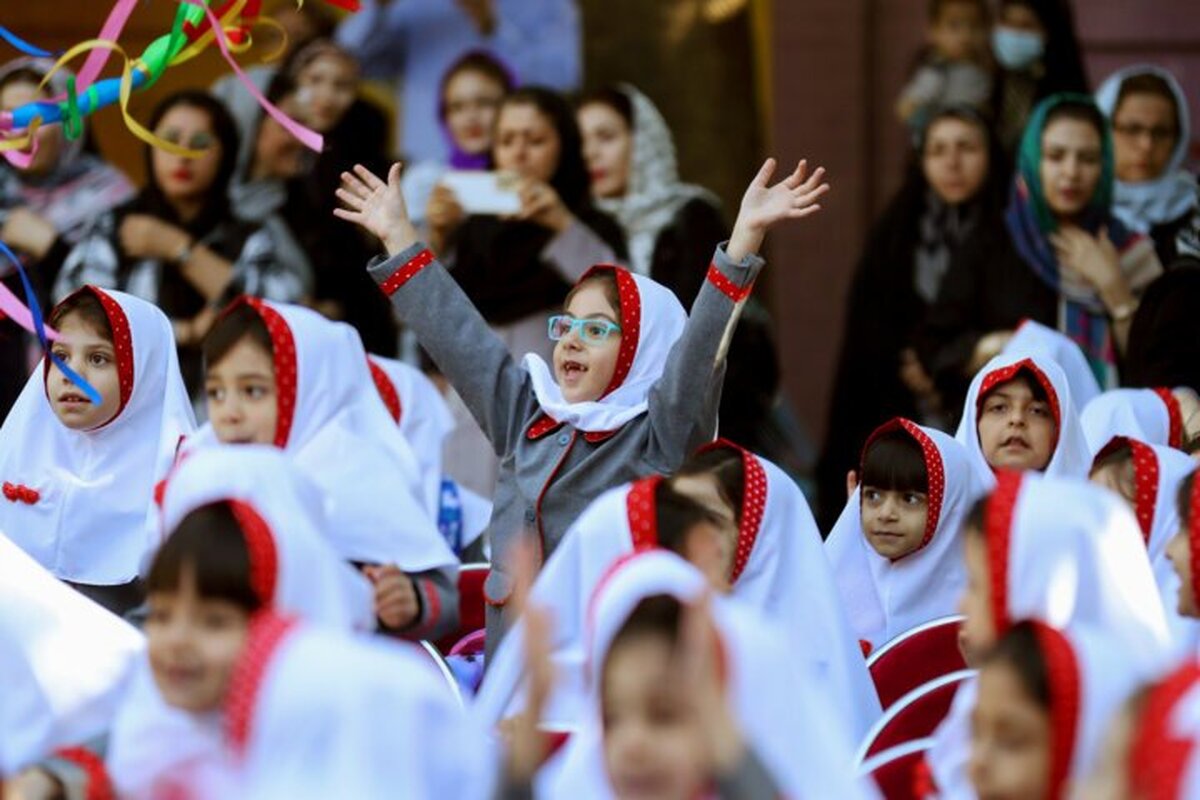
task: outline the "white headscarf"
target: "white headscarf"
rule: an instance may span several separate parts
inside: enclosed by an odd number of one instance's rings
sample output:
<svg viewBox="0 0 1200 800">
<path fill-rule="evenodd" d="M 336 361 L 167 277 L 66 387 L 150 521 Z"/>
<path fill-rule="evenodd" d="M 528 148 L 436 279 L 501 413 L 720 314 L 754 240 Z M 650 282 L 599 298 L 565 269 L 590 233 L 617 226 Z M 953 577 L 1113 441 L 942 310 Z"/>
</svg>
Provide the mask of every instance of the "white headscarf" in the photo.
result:
<svg viewBox="0 0 1200 800">
<path fill-rule="evenodd" d="M 682 334 L 687 320 L 687 314 L 677 298 L 670 290 L 650 279 L 613 265 L 593 266 L 581 279 L 580 283 L 604 271 L 611 272 L 617 283 L 621 315 L 621 338 L 616 368 L 612 380 L 599 400 L 571 403 L 564 398 L 551 369 L 541 357 L 532 353 L 526 355 L 522 363 L 530 375 L 534 391 L 543 412 L 555 420 L 585 432 L 610 432 L 647 412 L 650 391 L 664 373 L 669 352 Z"/>
<path fill-rule="evenodd" d="M 1181 407 L 1178 400 L 1170 390 L 1165 388 L 1147 389 L 1125 388 L 1107 391 L 1087 404 L 1080 419 L 1090 452 L 1095 455 L 1115 436 L 1129 437 L 1150 444 L 1179 448 L 1183 445 L 1184 429 Z"/>
<path fill-rule="evenodd" d="M 1101 388 L 1083 352 L 1077 343 L 1058 331 L 1028 318 L 1019 325 L 1015 333 L 1003 349 L 1000 354 L 1028 353 L 1032 352 L 1045 354 L 1055 361 L 1067 377 L 1076 413 L 1080 413 L 1089 402 L 1101 393 Z"/>
<path fill-rule="evenodd" d="M 0 430 L 0 481 L 32 491 L 35 502 L 0 496 L 0 526 L 13 541 L 59 578 L 86 584 L 115 585 L 133 581 L 146 554 L 159 544 L 157 513 L 153 500 L 155 483 L 168 471 L 180 441 L 194 430 L 194 416 L 179 369 L 170 321 L 155 305 L 127 294 L 88 286 L 78 291 L 92 293 L 101 302 L 113 332 L 121 403 L 114 419 L 88 432 L 69 429 L 56 417 L 48 399 L 43 369 L 34 370 Z"/>
<path fill-rule="evenodd" d="M 1046 475 L 1086 478 L 1091 462 L 1068 380 L 1064 372 L 1053 359 L 1037 351 L 1026 353 L 1002 353 L 991 360 L 976 374 L 968 390 L 961 421 L 954 438 L 967 449 L 973 464 L 980 473 L 986 475 L 992 472 L 981 447 L 978 434 L 978 416 L 981 400 L 991 389 L 1014 378 L 1023 371 L 1029 373 L 1037 380 L 1049 399 L 1057 430 L 1057 439 L 1050 462 L 1044 471 Z"/>
<path fill-rule="evenodd" d="M 1188 100 L 1181 86 L 1171 73 L 1159 67 L 1147 64 L 1141 64 L 1119 70 L 1106 79 L 1094 95 L 1098 106 L 1111 120 L 1115 113 L 1121 85 L 1131 77 L 1147 74 L 1158 77 L 1166 83 L 1174 96 L 1178 119 L 1178 140 L 1169 160 L 1161 175 L 1149 181 L 1134 183 L 1115 180 L 1113 214 L 1132 230 L 1146 234 L 1154 225 L 1175 221 L 1197 206 L 1198 191 L 1196 178 L 1185 168 L 1191 137 Z"/>
<path fill-rule="evenodd" d="M 730 708 L 748 745 L 763 762 L 785 796 L 803 798 L 852 798 L 862 796 L 853 781 L 851 743 L 841 727 L 841 708 L 789 667 L 789 653 L 774 628 L 765 626 L 757 615 L 736 600 L 719 598 L 711 605 L 726 667 L 726 683 Z M 603 757 L 603 725 L 600 712 L 603 669 L 613 640 L 639 602 L 652 595 L 667 594 L 685 603 L 696 602 L 709 591 L 705 578 L 683 559 L 664 551 L 651 551 L 628 557 L 613 568 L 598 586 L 588 609 L 586 640 L 590 706 L 584 726 L 556 756 L 546 791 L 546 796 L 588 799 L 613 797 Z"/>
<path fill-rule="evenodd" d="M 817 527 L 801 491 L 789 477 L 773 464 L 727 441 L 709 446 L 731 449 L 742 457 L 744 478 L 739 540 L 732 578 L 732 597 L 759 613 L 765 620 L 787 630 L 789 643 L 809 682 L 834 698 L 852 736 L 861 736 L 880 715 L 879 702 L 852 629 L 841 606 Z M 653 493 L 661 478 L 652 477 L 606 492 L 590 505 L 574 524 L 537 577 L 530 600 L 554 612 L 553 655 L 559 682 L 547 716 L 558 724 L 577 722 L 586 697 L 583 676 L 586 605 L 610 565 L 630 553 L 658 547 Z M 519 620 L 493 655 L 476 705 L 487 720 L 497 721 L 514 711 L 515 697 L 524 678 L 523 625 Z"/>
<path fill-rule="evenodd" d="M 0 533 L 0 656 L 0 683 L 3 687 L 0 703 L 0 777 L 9 776 L 47 756 L 57 747 L 80 744 L 107 731 L 135 660 L 145 646 L 141 634 L 119 618 L 61 583 Z"/>
<path fill-rule="evenodd" d="M 878 428 L 868 440 L 864 452 L 879 435 L 898 430 L 906 432 L 922 448 L 928 480 L 928 510 L 924 542 L 919 549 L 895 561 L 878 555 L 866 540 L 861 518 L 860 489 L 854 492 L 826 542 L 825 549 L 836 577 L 840 598 L 857 635 L 877 648 L 896 636 L 923 623 L 955 612 L 967 581 L 959 536 L 963 521 L 974 503 L 986 492 L 987 480 L 971 463 L 964 448 L 947 434 L 898 418 Z"/>
<path fill-rule="evenodd" d="M 626 193 L 618 198 L 597 198 L 595 202 L 598 208 L 615 218 L 625 232 L 632 270 L 640 275 L 650 275 L 655 246 L 662 230 L 673 222 L 682 206 L 698 199 L 719 208 L 720 201 L 714 194 L 701 187 L 683 183 L 679 179 L 672 133 L 659 111 L 646 96 L 631 85 L 621 84 L 618 88 L 631 102 L 633 114 L 631 135 L 632 141 Z"/>
<path fill-rule="evenodd" d="M 330 527 L 331 543 L 344 558 L 359 562 L 394 563 L 410 573 L 454 565 L 458 561 L 445 544 L 423 502 L 424 492 L 416 459 L 373 387 L 367 357 L 357 332 L 348 324 L 330 321 L 308 308 L 244 297 L 235 302 L 252 307 L 262 319 L 271 338 L 278 413 L 274 440 L 324 493 L 327 516 L 337 522 Z M 210 422 L 197 437 L 196 448 L 217 442 Z"/>
</svg>

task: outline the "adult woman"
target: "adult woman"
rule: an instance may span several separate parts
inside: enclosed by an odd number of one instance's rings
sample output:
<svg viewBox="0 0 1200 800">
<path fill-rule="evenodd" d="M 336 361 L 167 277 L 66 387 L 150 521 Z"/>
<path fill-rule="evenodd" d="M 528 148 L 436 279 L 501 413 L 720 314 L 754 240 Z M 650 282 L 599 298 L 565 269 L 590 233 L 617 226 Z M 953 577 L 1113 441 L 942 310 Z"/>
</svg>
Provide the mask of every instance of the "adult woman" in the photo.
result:
<svg viewBox="0 0 1200 800">
<path fill-rule="evenodd" d="M 78 240 L 92 217 L 127 200 L 135 191 L 126 176 L 102 160 L 84 151 L 84 137 L 67 138 L 59 124 L 40 128 L 31 163 L 21 168 L 0 159 L 0 238 L 21 256 L 40 295 L 38 300 L 46 305 L 49 291 L 70 248 Z M 0 109 L 7 110 L 65 92 L 70 74 L 68 70 L 58 70 L 43 90 L 41 83 L 54 64 L 46 59 L 18 58 L 0 67 Z M 29 366 L 25 357 L 25 338 L 20 328 L 9 319 L 0 323 L 0 419 L 6 414 L 24 382 Z M 19 278 L 13 274 L 4 281 L 19 297 L 22 293 Z M 0 266 L 0 277 L 8 271 L 9 265 Z"/>
<path fill-rule="evenodd" d="M 523 179 L 519 190 L 522 208 L 515 218 L 471 214 L 455 228 L 438 224 L 431 209 L 430 221 L 434 242 L 443 244 L 444 256 L 452 265 L 455 278 L 490 324 L 500 332 L 515 355 L 533 352 L 549 357 L 552 343 L 545 336 L 545 311 L 560 306 L 571 285 L 593 263 L 611 262 L 624 256 L 624 240 L 614 220 L 594 209 L 589 202 L 587 173 L 581 152 L 581 139 L 572 108 L 561 96 L 547 89 L 526 87 L 508 96 L 499 109 L 493 146 L 494 163 L 498 170 L 515 172 Z"/>
<path fill-rule="evenodd" d="M 1066 0 L 1001 0 L 992 35 L 993 52 L 999 67 L 993 94 L 993 114 L 1001 143 L 1008 154 L 1015 151 L 1033 108 L 1044 98 L 1059 92 L 1087 92 L 1089 87 L 1069 5 Z"/>
<path fill-rule="evenodd" d="M 146 146 L 145 151 L 147 183 L 135 198 L 111 212 L 102 215 L 69 254 L 53 290 L 61 298 L 83 283 L 121 289 L 156 303 L 171 318 L 185 380 L 194 395 L 202 376 L 198 343 L 215 316 L 215 308 L 229 293 L 240 291 L 286 300 L 297 299 L 304 283 L 276 258 L 274 241 L 268 233 L 233 217 L 228 194 L 238 152 L 237 128 L 224 107 L 208 94 L 185 90 L 165 98 L 156 108 L 148 125 L 158 138 L 201 153 L 195 159 Z"/>
<path fill-rule="evenodd" d="M 619 222 L 628 241 L 631 269 L 671 288 L 687 308 L 703 281 L 708 253 L 703 243 L 726 238 L 728 231 L 716 196 L 701 187 L 683 183 L 678 178 L 674 145 L 669 127 L 649 98 L 627 83 L 593 92 L 580 102 L 577 116 L 583 139 L 583 151 L 591 182 L 591 191 L 597 206 Z"/>
<path fill-rule="evenodd" d="M 1117 355 L 1124 348 L 1139 293 L 1162 269 L 1149 240 L 1131 233 L 1112 215 L 1112 151 L 1107 122 L 1087 96 L 1064 94 L 1048 98 L 1037 106 L 1023 138 L 1011 199 L 1002 224 L 980 226 L 960 248 L 944 280 L 937 302 L 931 308 L 920 342 L 922 363 L 937 379 L 945 397 L 961 398 L 961 387 L 984 361 L 1001 347 L 1005 337 L 986 334 L 1011 331 L 1026 317 L 1058 329 L 1081 346 L 1102 388 L 1115 386 Z"/>
<path fill-rule="evenodd" d="M 1187 99 L 1175 77 L 1165 70 L 1149 65 L 1139 65 L 1117 71 L 1103 83 L 1097 93 L 1097 103 L 1109 118 L 1113 126 L 1115 164 L 1114 215 L 1132 230 L 1147 234 L 1153 239 L 1160 261 L 1167 266 L 1178 256 L 1177 236 L 1200 208 L 1200 194 L 1195 176 L 1184 168 L 1191 136 Z"/>
<path fill-rule="evenodd" d="M 880 423 L 897 416 L 927 420 L 938 413 L 930 383 L 914 356 L 912 336 L 935 299 L 955 249 L 976 229 L 996 216 L 1000 203 L 999 151 L 984 119 L 970 107 L 950 107 L 934 113 L 920 138 L 905 184 L 876 224 L 856 269 L 847 303 L 846 320 L 826 442 L 818 472 L 821 516 L 829 529 L 845 502 L 845 473 L 857 465 L 864 440 Z"/>
</svg>

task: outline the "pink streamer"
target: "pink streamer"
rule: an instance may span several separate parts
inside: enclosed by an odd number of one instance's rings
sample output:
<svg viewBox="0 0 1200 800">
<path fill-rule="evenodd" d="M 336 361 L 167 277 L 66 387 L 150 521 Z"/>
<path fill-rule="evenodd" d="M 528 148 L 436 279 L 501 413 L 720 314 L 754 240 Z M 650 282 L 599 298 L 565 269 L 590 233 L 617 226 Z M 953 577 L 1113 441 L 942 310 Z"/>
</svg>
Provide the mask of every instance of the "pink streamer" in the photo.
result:
<svg viewBox="0 0 1200 800">
<path fill-rule="evenodd" d="M 242 83 L 263 109 L 267 113 L 304 145 L 319 153 L 323 148 L 323 136 L 293 120 L 269 101 L 244 72 L 228 48 L 219 18 L 206 6 L 192 0 L 180 0 L 182 2 L 200 7 L 206 15 L 215 33 L 214 39 L 221 53 Z"/>
<path fill-rule="evenodd" d="M 0 282 L 0 313 L 9 317 L 20 326 L 31 333 L 37 334 L 31 312 L 12 292 L 7 286 Z M 47 338 L 55 342 L 61 338 L 60 334 L 47 325 L 44 328 Z"/>
<path fill-rule="evenodd" d="M 103 26 L 96 38 L 116 43 L 137 4 L 139 0 L 117 0 Z M 86 90 L 100 75 L 112 51 L 107 48 L 97 48 L 90 52 L 83 66 L 79 71 L 76 78 L 76 94 L 83 94 Z M 58 101 L 65 99 L 65 95 L 54 99 Z"/>
</svg>

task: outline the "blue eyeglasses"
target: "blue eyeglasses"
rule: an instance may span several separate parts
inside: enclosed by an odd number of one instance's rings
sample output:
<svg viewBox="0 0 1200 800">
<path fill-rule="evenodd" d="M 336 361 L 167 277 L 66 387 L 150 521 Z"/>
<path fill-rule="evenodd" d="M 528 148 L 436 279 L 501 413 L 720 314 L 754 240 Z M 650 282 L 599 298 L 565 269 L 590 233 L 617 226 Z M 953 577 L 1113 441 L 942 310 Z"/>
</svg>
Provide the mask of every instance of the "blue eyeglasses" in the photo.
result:
<svg viewBox="0 0 1200 800">
<path fill-rule="evenodd" d="M 548 335 L 551 340 L 557 341 L 569 335 L 573 331 L 578 331 L 579 335 L 583 342 L 590 345 L 600 345 L 614 332 L 620 333 L 621 327 L 617 324 L 607 320 L 590 318 L 586 319 L 576 319 L 568 315 L 554 315 L 549 318 L 548 325 Z"/>
</svg>

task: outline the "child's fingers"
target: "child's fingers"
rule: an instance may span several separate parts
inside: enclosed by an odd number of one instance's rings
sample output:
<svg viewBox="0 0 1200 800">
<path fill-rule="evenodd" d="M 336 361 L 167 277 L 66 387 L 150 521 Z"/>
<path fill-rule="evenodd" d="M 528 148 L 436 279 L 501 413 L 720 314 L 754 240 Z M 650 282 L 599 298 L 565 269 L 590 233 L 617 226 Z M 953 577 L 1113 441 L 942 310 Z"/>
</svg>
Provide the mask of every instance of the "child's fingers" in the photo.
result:
<svg viewBox="0 0 1200 800">
<path fill-rule="evenodd" d="M 752 185 L 763 187 L 768 185 L 771 177 L 774 173 L 777 161 L 773 158 L 767 158 L 762 165 L 752 182 Z"/>
<path fill-rule="evenodd" d="M 795 189 L 804 183 L 807 170 L 807 159 L 801 159 L 797 165 L 796 169 L 784 180 L 784 185 L 790 189 Z"/>
<path fill-rule="evenodd" d="M 387 184 L 398 187 L 400 183 L 402 170 L 402 166 L 401 162 L 394 162 L 389 170 Z"/>
<path fill-rule="evenodd" d="M 794 208 L 789 211 L 787 215 L 790 219 L 799 219 L 807 217 L 820 211 L 822 207 L 819 203 L 801 208 Z"/>
<path fill-rule="evenodd" d="M 359 196 L 343 188 L 339 188 L 335 190 L 335 196 L 344 203 L 349 208 L 355 211 L 361 210 L 364 202 Z"/>
<path fill-rule="evenodd" d="M 369 189 L 373 190 L 385 186 L 384 180 L 382 180 L 370 170 L 361 164 L 355 164 L 354 168 L 354 172 L 363 182 Z"/>
<path fill-rule="evenodd" d="M 342 172 L 342 183 L 340 188 L 350 193 L 363 200 L 370 198 L 371 192 L 363 182 L 354 175 L 348 172 Z"/>
<path fill-rule="evenodd" d="M 799 188 L 804 191 L 810 191 L 815 187 L 821 184 L 826 174 L 825 167 L 818 167 Z"/>
<path fill-rule="evenodd" d="M 816 188 L 802 194 L 794 200 L 793 205 L 800 206 L 812 203 L 830 191 L 831 187 L 829 184 L 822 184 Z"/>
</svg>

